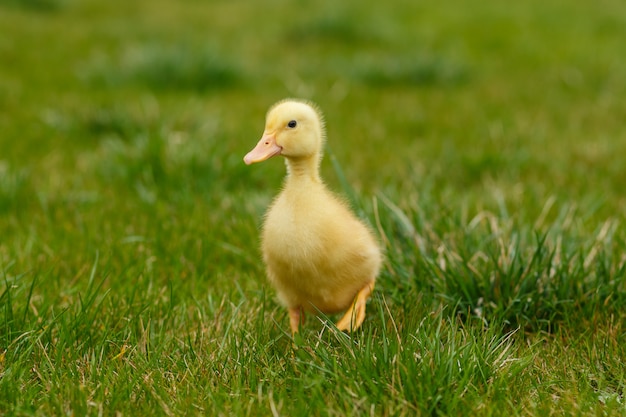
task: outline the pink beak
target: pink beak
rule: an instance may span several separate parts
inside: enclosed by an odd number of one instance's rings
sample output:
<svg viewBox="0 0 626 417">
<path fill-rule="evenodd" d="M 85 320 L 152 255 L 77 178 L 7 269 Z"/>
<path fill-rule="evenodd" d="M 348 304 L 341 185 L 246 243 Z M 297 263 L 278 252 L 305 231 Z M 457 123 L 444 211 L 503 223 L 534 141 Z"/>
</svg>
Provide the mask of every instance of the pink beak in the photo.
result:
<svg viewBox="0 0 626 417">
<path fill-rule="evenodd" d="M 255 163 L 264 161 L 282 152 L 282 147 L 276 144 L 275 134 L 269 134 L 265 133 L 261 139 L 253 149 L 249 153 L 245 155 L 244 162 L 248 165 Z"/>
</svg>

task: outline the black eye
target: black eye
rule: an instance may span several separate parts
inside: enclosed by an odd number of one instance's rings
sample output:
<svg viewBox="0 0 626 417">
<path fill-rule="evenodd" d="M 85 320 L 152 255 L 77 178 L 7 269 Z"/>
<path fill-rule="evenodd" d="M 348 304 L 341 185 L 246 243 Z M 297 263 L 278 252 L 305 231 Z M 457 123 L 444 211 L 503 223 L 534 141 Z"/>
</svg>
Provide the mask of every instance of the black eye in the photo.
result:
<svg viewBox="0 0 626 417">
<path fill-rule="evenodd" d="M 287 126 L 290 128 L 295 128 L 297 126 L 297 122 L 294 120 L 292 120 L 288 122 Z"/>
</svg>

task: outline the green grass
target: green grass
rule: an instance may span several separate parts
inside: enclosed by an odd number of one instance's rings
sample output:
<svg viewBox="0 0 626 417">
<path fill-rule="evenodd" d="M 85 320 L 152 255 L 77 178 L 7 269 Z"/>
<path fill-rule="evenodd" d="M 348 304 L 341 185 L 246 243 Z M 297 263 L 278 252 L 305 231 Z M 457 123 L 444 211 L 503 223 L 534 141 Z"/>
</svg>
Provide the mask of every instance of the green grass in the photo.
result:
<svg viewBox="0 0 626 417">
<path fill-rule="evenodd" d="M 74 415 L 396 415 L 626 415 L 626 246 L 624 177 L 626 93 L 626 9 L 616 0 L 500 2 L 330 2 L 247 1 L 115 2 L 60 0 L 0 1 L 0 56 L 0 300 L 0 414 L 21 416 Z M 247 168 L 241 159 L 260 137 L 267 107 L 289 95 L 315 100 L 325 113 L 331 152 L 321 164 L 328 186 L 347 196 L 360 216 L 372 225 L 386 251 L 386 260 L 362 330 L 351 336 L 335 331 L 331 318 L 310 319 L 295 341 L 289 333 L 288 318 L 265 279 L 257 242 L 262 214 L 280 186 L 285 167 L 278 160 Z"/>
</svg>

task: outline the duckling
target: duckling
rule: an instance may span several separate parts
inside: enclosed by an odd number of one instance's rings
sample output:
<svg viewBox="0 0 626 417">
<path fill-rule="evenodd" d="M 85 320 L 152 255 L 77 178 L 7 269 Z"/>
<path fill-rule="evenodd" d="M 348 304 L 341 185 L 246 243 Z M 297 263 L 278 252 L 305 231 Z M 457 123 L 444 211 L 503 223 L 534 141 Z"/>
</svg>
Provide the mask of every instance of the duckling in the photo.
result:
<svg viewBox="0 0 626 417">
<path fill-rule="evenodd" d="M 288 309 L 292 334 L 296 333 L 304 322 L 305 312 L 331 314 L 346 312 L 335 326 L 342 331 L 353 331 L 361 326 L 365 317 L 366 303 L 372 293 L 382 262 L 381 250 L 370 229 L 351 212 L 346 203 L 329 191 L 321 179 L 319 170 L 325 139 L 324 119 L 314 104 L 302 100 L 288 99 L 276 103 L 267 113 L 264 132 L 259 142 L 243 159 L 247 165 L 264 161 L 279 154 L 285 158 L 287 173 L 283 188 L 266 213 L 261 235 L 261 247 L 268 278 L 275 288 L 279 299 Z"/>
</svg>

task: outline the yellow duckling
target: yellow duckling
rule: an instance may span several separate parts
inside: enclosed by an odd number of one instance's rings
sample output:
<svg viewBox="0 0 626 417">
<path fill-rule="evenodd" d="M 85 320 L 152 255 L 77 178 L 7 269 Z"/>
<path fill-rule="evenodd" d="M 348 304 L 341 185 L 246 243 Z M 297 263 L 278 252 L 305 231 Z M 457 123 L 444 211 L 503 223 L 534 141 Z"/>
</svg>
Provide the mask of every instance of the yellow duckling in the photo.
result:
<svg viewBox="0 0 626 417">
<path fill-rule="evenodd" d="M 382 260 L 381 251 L 370 230 L 353 215 L 345 203 L 330 192 L 320 178 L 319 169 L 325 137 L 323 119 L 313 104 L 297 100 L 284 100 L 274 105 L 268 112 L 263 136 L 254 149 L 244 157 L 244 163 L 249 164 L 263 161 L 279 154 L 286 158 L 287 175 L 283 190 L 274 201 L 267 212 L 262 232 L 262 252 L 269 280 L 275 286 L 279 298 L 288 308 L 292 333 L 297 332 L 300 324 L 304 322 L 304 311 L 330 314 L 346 311 L 345 315 L 336 323 L 337 329 L 349 331 L 359 328 L 364 321 L 366 302 L 372 293 Z"/>
</svg>

